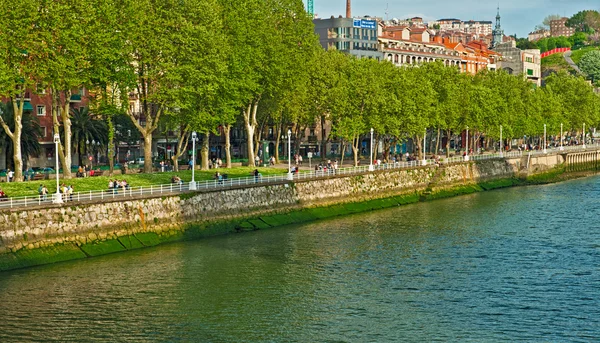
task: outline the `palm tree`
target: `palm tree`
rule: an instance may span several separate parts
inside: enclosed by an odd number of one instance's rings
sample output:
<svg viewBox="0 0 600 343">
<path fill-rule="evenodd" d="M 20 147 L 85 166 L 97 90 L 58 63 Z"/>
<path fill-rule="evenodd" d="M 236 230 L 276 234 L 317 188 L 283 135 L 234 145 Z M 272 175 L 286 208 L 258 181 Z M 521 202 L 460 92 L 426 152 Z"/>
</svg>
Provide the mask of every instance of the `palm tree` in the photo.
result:
<svg viewBox="0 0 600 343">
<path fill-rule="evenodd" d="M 21 148 L 23 161 L 23 165 L 25 168 L 28 164 L 29 157 L 33 155 L 39 155 L 41 152 L 41 148 L 39 140 L 42 134 L 38 118 L 33 115 L 31 111 L 27 111 L 23 113 L 22 124 Z M 14 129 L 14 115 L 12 103 L 0 103 L 0 112 L 4 120 L 12 131 Z M 7 157 L 13 155 L 13 143 L 4 130 L 0 130 L 0 146 L 4 150 Z M 7 167 L 13 169 L 14 169 L 14 163 L 12 159 L 7 159 Z"/>
<path fill-rule="evenodd" d="M 93 115 L 90 115 L 88 107 L 82 107 L 81 109 L 73 108 L 71 120 L 72 124 L 72 139 L 79 158 L 80 164 L 83 164 L 83 155 L 89 152 L 94 147 L 88 147 L 89 142 L 99 142 L 101 146 L 106 147 L 108 140 L 107 133 L 107 127 L 106 123 Z"/>
</svg>

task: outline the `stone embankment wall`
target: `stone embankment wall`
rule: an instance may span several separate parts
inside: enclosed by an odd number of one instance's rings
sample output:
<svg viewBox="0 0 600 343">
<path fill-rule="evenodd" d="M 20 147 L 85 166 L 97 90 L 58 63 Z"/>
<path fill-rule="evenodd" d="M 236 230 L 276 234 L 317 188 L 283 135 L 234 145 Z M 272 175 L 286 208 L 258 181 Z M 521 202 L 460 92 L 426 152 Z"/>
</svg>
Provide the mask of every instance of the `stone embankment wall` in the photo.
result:
<svg viewBox="0 0 600 343">
<path fill-rule="evenodd" d="M 203 193 L 189 193 L 178 196 L 161 197 L 74 206 L 66 206 L 43 209 L 0 212 L 0 271 L 33 265 L 98 255 L 159 244 L 165 242 L 245 230 L 250 230 L 328 217 L 337 214 L 351 213 L 418 201 L 420 192 L 464 185 L 472 185 L 484 180 L 514 178 L 519 171 L 522 161 L 490 160 L 482 162 L 459 164 L 438 167 L 433 166 L 406 170 L 382 170 L 360 175 L 340 175 L 335 177 L 273 185 L 258 185 L 254 187 L 232 189 Z"/>
</svg>

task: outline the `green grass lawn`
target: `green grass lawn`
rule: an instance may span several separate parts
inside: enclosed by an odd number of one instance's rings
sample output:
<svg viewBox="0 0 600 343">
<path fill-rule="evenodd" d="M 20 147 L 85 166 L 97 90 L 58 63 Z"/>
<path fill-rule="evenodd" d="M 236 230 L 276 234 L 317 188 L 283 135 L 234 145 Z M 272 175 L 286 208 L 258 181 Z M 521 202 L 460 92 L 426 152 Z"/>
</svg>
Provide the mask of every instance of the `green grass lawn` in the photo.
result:
<svg viewBox="0 0 600 343">
<path fill-rule="evenodd" d="M 562 53 L 556 53 L 541 59 L 541 64 L 543 68 L 555 68 L 566 69 L 570 68 L 567 62 L 565 61 Z"/>
<path fill-rule="evenodd" d="M 572 51 L 572 53 L 571 57 L 574 63 L 578 65 L 580 61 L 582 56 L 591 51 L 600 49 L 599 47 L 589 46 L 588 47 L 584 47 L 578 50 L 576 50 Z"/>
<path fill-rule="evenodd" d="M 124 179 L 133 187 L 156 185 L 165 184 L 170 184 L 172 175 L 177 175 L 185 182 L 191 181 L 191 171 L 182 171 L 178 172 L 171 172 L 144 174 L 145 173 L 122 175 L 116 175 L 112 177 L 104 176 L 81 178 L 75 178 L 68 180 L 60 180 L 61 184 L 72 185 L 74 188 L 74 192 L 78 192 L 103 190 L 107 188 L 109 179 L 115 179 L 119 180 Z M 0 187 L 9 197 L 34 196 L 38 194 L 37 190 L 40 184 L 46 185 L 50 193 L 56 193 L 56 183 L 55 174 L 50 174 L 51 179 L 34 181 L 9 183 L 0 183 Z M 208 171 L 196 171 L 195 178 L 197 181 L 206 180 L 212 180 L 216 170 L 223 174 L 228 174 L 228 178 L 252 177 L 251 172 L 256 168 L 248 167 L 237 167 L 229 169 L 221 168 Z M 288 169 L 271 168 L 258 168 L 259 172 L 264 176 L 285 174 Z"/>
</svg>

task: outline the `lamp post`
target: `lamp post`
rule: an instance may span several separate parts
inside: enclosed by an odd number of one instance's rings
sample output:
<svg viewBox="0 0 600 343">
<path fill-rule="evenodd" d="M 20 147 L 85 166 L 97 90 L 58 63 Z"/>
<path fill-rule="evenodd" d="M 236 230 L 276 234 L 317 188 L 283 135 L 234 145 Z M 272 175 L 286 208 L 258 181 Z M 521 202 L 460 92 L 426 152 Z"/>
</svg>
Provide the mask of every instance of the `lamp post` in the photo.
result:
<svg viewBox="0 0 600 343">
<path fill-rule="evenodd" d="M 369 166 L 369 171 L 374 171 L 373 160 L 373 138 L 374 130 L 375 129 L 371 128 L 370 133 L 370 147 Z"/>
<path fill-rule="evenodd" d="M 58 133 L 57 132 L 54 136 L 55 150 L 55 157 L 56 179 L 56 186 L 57 190 L 54 198 L 53 203 L 58 204 L 62 204 L 63 202 L 62 197 L 60 192 L 59 177 L 59 162 L 58 149 L 58 145 L 60 141 L 60 137 Z"/>
<path fill-rule="evenodd" d="M 195 147 L 195 143 L 197 139 L 197 134 L 194 130 L 192 133 L 192 147 L 193 145 L 192 154 L 192 180 L 189 185 L 189 190 L 196 190 L 197 186 L 195 180 L 195 154 L 196 152 Z"/>
<path fill-rule="evenodd" d="M 91 154 L 92 158 L 90 160 L 90 166 L 93 171 L 93 157 L 94 153 L 93 149 L 94 149 L 96 144 L 95 140 L 92 140 L 92 149 Z"/>
<path fill-rule="evenodd" d="M 546 124 L 544 124 L 544 137 L 543 142 L 544 146 L 543 149 L 543 153 L 547 153 L 546 135 Z"/>
<path fill-rule="evenodd" d="M 561 151 L 564 150 L 563 145 L 563 125 L 561 122 L 561 128 L 560 143 L 560 149 Z"/>
<path fill-rule="evenodd" d="M 423 156 L 422 165 L 425 166 L 427 165 L 426 154 L 426 140 L 427 130 L 425 130 L 425 132 L 423 140 L 423 152 L 422 150 Z"/>
<path fill-rule="evenodd" d="M 586 149 L 586 139 L 585 126 L 586 126 L 584 122 L 583 124 L 583 130 L 582 134 L 583 142 L 583 149 Z"/>
<path fill-rule="evenodd" d="M 289 180 L 293 180 L 293 175 L 291 169 L 291 135 L 292 133 L 290 129 L 288 129 L 288 136 L 287 134 L 288 140 L 288 172 L 287 179 Z"/>
<path fill-rule="evenodd" d="M 501 124 L 500 127 L 500 151 L 499 155 L 502 159 L 503 155 L 504 146 L 503 143 L 503 128 Z"/>
<path fill-rule="evenodd" d="M 469 161 L 469 128 L 467 125 L 466 130 L 466 149 L 464 161 Z"/>
</svg>

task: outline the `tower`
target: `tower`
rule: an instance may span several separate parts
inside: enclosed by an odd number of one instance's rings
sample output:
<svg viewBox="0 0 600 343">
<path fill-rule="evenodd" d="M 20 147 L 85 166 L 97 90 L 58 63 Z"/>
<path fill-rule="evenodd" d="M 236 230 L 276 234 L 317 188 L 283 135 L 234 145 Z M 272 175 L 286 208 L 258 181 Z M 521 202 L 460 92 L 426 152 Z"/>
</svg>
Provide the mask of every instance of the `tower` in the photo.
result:
<svg viewBox="0 0 600 343">
<path fill-rule="evenodd" d="M 313 18 L 314 16 L 314 1 L 312 0 L 307 0 L 307 11 Z"/>
<path fill-rule="evenodd" d="M 498 7 L 496 19 L 496 22 L 494 30 L 492 32 L 493 37 L 492 44 L 492 48 L 497 48 L 498 44 L 502 43 L 504 35 L 504 31 L 502 30 L 500 20 L 501 18 L 499 12 L 499 7 Z"/>
<path fill-rule="evenodd" d="M 352 18 L 351 11 L 351 0 L 347 0 L 346 9 L 346 18 Z"/>
</svg>

